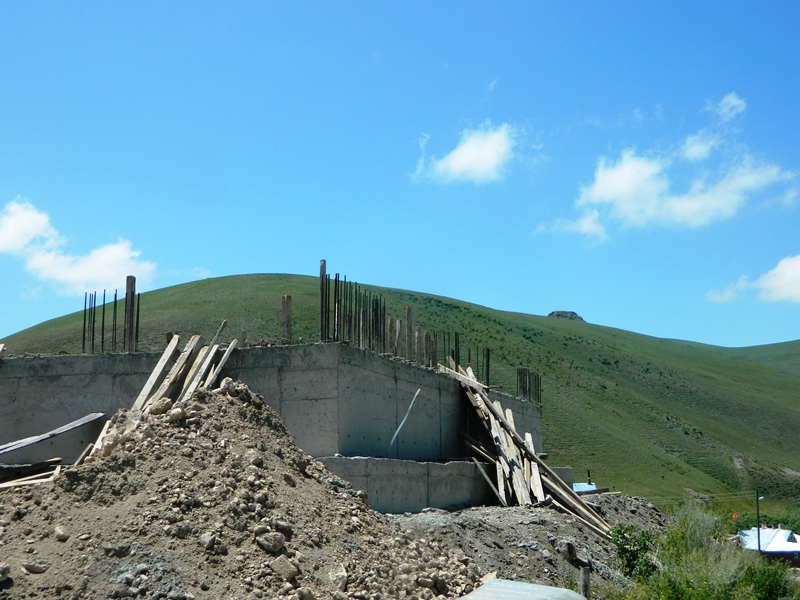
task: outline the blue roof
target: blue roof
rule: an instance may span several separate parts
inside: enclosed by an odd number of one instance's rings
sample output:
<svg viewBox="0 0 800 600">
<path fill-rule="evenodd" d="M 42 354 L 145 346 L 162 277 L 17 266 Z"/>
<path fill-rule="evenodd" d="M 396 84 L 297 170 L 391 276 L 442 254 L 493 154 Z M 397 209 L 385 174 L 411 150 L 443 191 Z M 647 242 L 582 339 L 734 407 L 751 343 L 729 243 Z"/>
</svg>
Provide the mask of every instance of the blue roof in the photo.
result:
<svg viewBox="0 0 800 600">
<path fill-rule="evenodd" d="M 592 483 L 573 483 L 573 491 L 577 493 L 582 492 L 589 492 L 596 491 L 597 489 L 596 485 Z"/>
<path fill-rule="evenodd" d="M 760 547 L 762 552 L 771 553 L 787 553 L 800 552 L 800 540 L 796 534 L 789 530 L 766 528 L 760 528 Z M 759 546 L 758 529 L 754 527 L 745 531 L 739 531 L 738 534 L 742 542 L 745 549 L 752 550 L 758 550 Z"/>
</svg>

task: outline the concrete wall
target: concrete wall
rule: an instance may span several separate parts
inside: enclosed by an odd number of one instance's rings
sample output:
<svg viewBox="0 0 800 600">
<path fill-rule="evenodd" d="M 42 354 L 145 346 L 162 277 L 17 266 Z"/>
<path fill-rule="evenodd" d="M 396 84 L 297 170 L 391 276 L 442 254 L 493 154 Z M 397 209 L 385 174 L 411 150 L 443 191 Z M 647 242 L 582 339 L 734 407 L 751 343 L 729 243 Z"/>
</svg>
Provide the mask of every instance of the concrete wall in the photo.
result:
<svg viewBox="0 0 800 600">
<path fill-rule="evenodd" d="M 313 456 L 329 456 L 336 454 L 424 461 L 450 460 L 467 455 L 462 443 L 469 407 L 458 382 L 444 374 L 396 360 L 391 360 L 368 351 L 337 344 L 252 349 L 233 353 L 223 374 L 243 381 L 264 395 L 267 403 L 278 411 L 300 447 Z M 490 397 L 501 401 L 503 408 L 512 408 L 518 432 L 531 432 L 536 450 L 542 451 L 541 406 L 492 391 Z M 390 441 L 408 412 L 408 418 L 390 449 Z M 418 389 L 420 393 L 409 413 L 409 407 Z"/>
<path fill-rule="evenodd" d="M 94 412 L 103 412 L 110 416 L 120 408 L 129 407 L 143 386 L 160 356 L 154 354 L 109 354 L 105 355 L 10 358 L 0 359 L 0 445 L 13 441 L 45 433 Z"/>
<path fill-rule="evenodd" d="M 238 350 L 232 354 L 222 374 L 244 381 L 250 388 L 263 394 L 268 404 L 278 411 L 300 447 L 313 456 L 334 455 L 384 457 L 420 461 L 449 460 L 466 456 L 461 437 L 470 408 L 457 381 L 440 373 L 337 343 Z M 95 411 L 109 414 L 132 404 L 158 360 L 159 354 L 106 355 L 14 358 L 0 360 L 0 444 L 46 432 Z M 531 431 L 537 451 L 542 449 L 541 406 L 511 397 L 492 393 L 492 397 L 500 398 L 504 407 L 512 408 L 518 432 Z M 421 391 L 391 450 L 388 444 L 406 414 L 417 389 Z"/>
<path fill-rule="evenodd" d="M 367 492 L 367 501 L 373 509 L 386 513 L 417 512 L 428 507 L 450 510 L 496 502 L 495 496 L 473 462 L 456 462 L 438 463 L 372 458 L 354 458 L 324 457 L 320 459 L 329 470 L 351 483 L 354 488 Z"/>
</svg>

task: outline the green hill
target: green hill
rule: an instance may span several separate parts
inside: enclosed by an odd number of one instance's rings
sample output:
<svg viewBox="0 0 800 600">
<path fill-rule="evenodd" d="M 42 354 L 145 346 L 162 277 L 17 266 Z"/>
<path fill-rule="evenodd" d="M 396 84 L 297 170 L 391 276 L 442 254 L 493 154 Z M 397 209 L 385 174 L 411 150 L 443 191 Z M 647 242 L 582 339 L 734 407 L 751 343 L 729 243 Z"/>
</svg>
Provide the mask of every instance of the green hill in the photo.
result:
<svg viewBox="0 0 800 600">
<path fill-rule="evenodd" d="M 655 338 L 571 319 L 503 312 L 451 299 L 400 290 L 361 286 L 361 290 L 382 296 L 388 316 L 404 318 L 406 306 L 412 306 L 414 324 L 438 335 L 440 358 L 459 332 L 461 363 L 482 355 L 482 348 L 491 348 L 491 383 L 512 394 L 516 392 L 516 367 L 527 367 L 541 375 L 544 412 L 544 442 L 550 465 L 571 465 L 580 481 L 589 469 L 594 483 L 630 494 L 644 496 L 661 505 L 692 496 L 705 495 L 729 507 L 748 509 L 755 486 L 765 497 L 765 507 L 800 507 L 800 455 L 797 451 L 800 420 L 800 342 L 736 349 Z M 224 318 L 229 322 L 223 340 L 238 337 L 246 330 L 248 341 L 277 341 L 280 336 L 281 295 L 292 295 L 294 343 L 319 341 L 319 279 L 288 275 L 244 275 L 204 280 L 141 294 L 139 350 L 161 350 L 167 332 L 200 333 L 210 338 Z M 3 339 L 10 353 L 79 353 L 82 345 L 83 313 L 79 312 L 46 322 Z M 105 351 L 111 349 L 111 306 L 106 307 Z M 100 321 L 95 326 L 95 351 L 100 352 Z"/>
</svg>

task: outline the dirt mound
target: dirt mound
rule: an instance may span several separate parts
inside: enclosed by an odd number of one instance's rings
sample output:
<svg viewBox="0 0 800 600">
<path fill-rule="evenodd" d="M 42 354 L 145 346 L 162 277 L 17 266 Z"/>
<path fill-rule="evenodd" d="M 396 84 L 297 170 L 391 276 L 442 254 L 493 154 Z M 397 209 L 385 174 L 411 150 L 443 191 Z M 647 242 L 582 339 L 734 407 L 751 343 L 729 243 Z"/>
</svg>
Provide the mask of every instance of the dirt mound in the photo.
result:
<svg viewBox="0 0 800 600">
<path fill-rule="evenodd" d="M 433 510 L 417 515 L 386 516 L 369 509 L 363 496 L 297 447 L 276 413 L 245 385 L 227 380 L 219 390 L 197 392 L 188 403 L 155 403 L 148 414 L 123 410 L 116 415 L 101 458 L 65 472 L 52 484 L 13 489 L 0 494 L 0 598 L 164 598 L 175 600 L 198 598 L 266 598 L 325 599 L 451 598 L 469 593 L 487 572 L 497 571 L 500 576 L 560 585 L 573 579 L 574 566 L 556 550 L 569 540 L 594 563 L 597 576 L 610 581 L 618 577 L 608 565 L 608 543 L 569 517 L 548 509 L 472 509 L 453 514 Z"/>
</svg>

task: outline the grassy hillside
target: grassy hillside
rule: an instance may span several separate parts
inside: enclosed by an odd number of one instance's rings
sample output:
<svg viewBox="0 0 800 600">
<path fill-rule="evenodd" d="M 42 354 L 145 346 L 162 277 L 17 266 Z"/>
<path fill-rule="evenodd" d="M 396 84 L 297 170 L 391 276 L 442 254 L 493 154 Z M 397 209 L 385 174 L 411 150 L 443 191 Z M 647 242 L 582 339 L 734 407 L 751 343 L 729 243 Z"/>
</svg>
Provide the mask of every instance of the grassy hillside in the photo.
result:
<svg viewBox="0 0 800 600">
<path fill-rule="evenodd" d="M 573 465 L 577 480 L 583 480 L 588 469 L 598 485 L 646 497 L 662 505 L 695 494 L 708 495 L 731 507 L 747 509 L 754 486 L 763 490 L 765 508 L 800 504 L 800 455 L 797 451 L 800 420 L 800 374 L 796 363 L 800 342 L 745 349 L 727 349 L 680 341 L 660 339 L 573 320 L 503 312 L 454 300 L 407 291 L 365 287 L 384 296 L 388 316 L 404 317 L 406 305 L 413 308 L 414 323 L 426 330 L 440 332 L 440 352 L 445 345 L 443 332 L 460 332 L 462 364 L 467 361 L 469 347 L 474 358 L 482 347 L 492 348 L 491 382 L 515 394 L 515 368 L 526 367 L 541 374 L 544 411 L 544 443 L 552 465 Z M 245 275 L 205 280 L 146 293 L 141 296 L 140 350 L 163 348 L 166 332 L 199 333 L 211 338 L 223 318 L 229 321 L 223 338 L 229 340 L 246 330 L 248 339 L 275 341 L 280 337 L 280 296 L 289 293 L 293 299 L 293 340 L 318 341 L 318 279 L 287 275 Z M 2 340 L 11 353 L 80 353 L 84 315 L 80 312 L 41 324 Z M 106 348 L 110 348 L 110 333 L 106 331 Z M 110 328 L 110 307 L 105 318 Z"/>
</svg>

